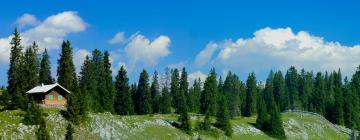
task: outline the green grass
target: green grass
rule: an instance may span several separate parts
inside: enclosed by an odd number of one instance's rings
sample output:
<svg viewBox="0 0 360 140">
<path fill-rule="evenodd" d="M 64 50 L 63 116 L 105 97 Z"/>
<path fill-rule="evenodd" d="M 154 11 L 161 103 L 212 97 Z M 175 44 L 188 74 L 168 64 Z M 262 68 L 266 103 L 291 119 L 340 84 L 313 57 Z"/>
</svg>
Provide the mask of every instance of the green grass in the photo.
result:
<svg viewBox="0 0 360 140">
<path fill-rule="evenodd" d="M 177 121 L 177 114 L 161 115 L 140 115 L 126 116 L 112 115 L 109 113 L 99 113 L 97 114 L 91 114 L 88 121 L 74 128 L 76 132 L 74 135 L 76 139 L 112 139 L 119 138 L 132 140 L 145 139 L 196 139 L 200 137 L 203 139 L 231 139 L 262 140 L 275 139 L 256 129 L 253 125 L 256 121 L 256 116 L 250 117 L 238 117 L 231 120 L 234 132 L 232 137 L 226 137 L 222 131 L 214 127 L 212 127 L 210 131 L 204 131 L 196 130 L 196 125 L 203 120 L 203 116 L 190 113 L 191 117 L 191 124 L 194 129 L 193 135 L 188 135 L 182 131 L 170 125 L 168 122 L 173 121 Z M 337 130 L 330 124 L 322 118 L 317 116 L 299 113 L 283 113 L 282 116 L 284 128 L 288 139 L 316 139 L 338 140 L 347 139 L 346 135 Z M 33 139 L 38 126 L 24 126 L 21 122 L 24 111 L 15 110 L 13 111 L 6 111 L 0 112 L 0 135 L 0 139 Z M 45 109 L 47 125 L 51 136 L 56 139 L 63 139 L 67 122 L 60 114 L 58 109 Z M 214 123 L 216 118 L 211 118 Z"/>
</svg>

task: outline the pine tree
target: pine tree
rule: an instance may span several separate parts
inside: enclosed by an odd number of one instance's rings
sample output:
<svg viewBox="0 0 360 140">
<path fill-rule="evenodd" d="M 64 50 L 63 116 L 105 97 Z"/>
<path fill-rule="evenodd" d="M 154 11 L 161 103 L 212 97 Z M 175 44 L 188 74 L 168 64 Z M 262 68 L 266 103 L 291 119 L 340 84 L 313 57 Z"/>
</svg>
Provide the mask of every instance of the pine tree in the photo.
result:
<svg viewBox="0 0 360 140">
<path fill-rule="evenodd" d="M 261 97 L 257 99 L 259 99 L 257 114 L 258 114 L 256 121 L 256 127 L 264 131 L 269 131 L 270 123 L 270 116 L 268 115 L 266 103 L 265 104 L 264 98 Z"/>
<path fill-rule="evenodd" d="M 189 110 L 192 112 L 199 113 L 200 111 L 200 102 L 201 86 L 201 80 L 199 79 L 195 79 L 193 85 L 190 89 L 189 91 L 188 104 L 190 106 Z"/>
<path fill-rule="evenodd" d="M 295 67 L 293 66 L 289 68 L 285 76 L 286 86 L 287 87 L 286 92 L 286 96 L 288 96 L 289 102 L 289 108 L 292 109 L 297 109 L 301 108 L 300 104 L 299 95 L 299 76 Z"/>
<path fill-rule="evenodd" d="M 42 55 L 42 58 L 40 63 L 39 80 L 39 84 L 43 84 L 42 83 L 47 85 L 48 84 L 52 84 L 54 83 L 54 79 L 51 76 L 51 65 L 49 57 L 47 50 L 46 48 Z"/>
<path fill-rule="evenodd" d="M 188 88 L 189 85 L 187 77 L 187 73 L 185 68 L 185 66 L 182 70 L 181 76 L 179 84 L 180 84 L 180 87 L 179 96 L 184 96 L 184 97 L 183 101 L 187 107 L 185 108 L 189 108 L 189 105 L 186 99 L 189 99 L 185 97 L 189 97 L 189 93 Z"/>
<path fill-rule="evenodd" d="M 67 39 L 67 41 L 63 41 L 62 46 L 62 51 L 60 55 L 60 59 L 58 60 L 57 77 L 58 75 L 57 82 L 65 88 L 71 91 L 72 92 L 77 92 L 78 90 L 78 86 L 77 79 L 75 71 L 75 66 L 73 62 L 73 57 L 72 48 L 70 47 L 70 43 Z"/>
<path fill-rule="evenodd" d="M 124 66 L 121 66 L 120 71 L 119 69 L 118 74 L 116 77 L 115 85 L 116 91 L 115 110 L 116 113 L 120 115 L 130 115 L 134 114 L 134 110 L 133 106 L 132 97 L 130 91 L 129 82 L 128 84 L 129 79 L 128 79 L 126 70 L 125 70 Z"/>
<path fill-rule="evenodd" d="M 50 140 L 50 136 L 48 131 L 46 127 L 46 123 L 44 119 L 41 119 L 40 125 L 36 133 L 36 136 L 37 140 Z"/>
<path fill-rule="evenodd" d="M 205 81 L 204 85 L 204 89 L 201 94 L 200 105 L 201 103 L 201 114 L 210 113 L 209 115 L 215 115 L 217 110 L 217 102 L 216 97 L 218 94 L 218 87 L 217 82 L 216 73 L 214 68 L 212 68 L 209 75 L 208 76 Z"/>
<path fill-rule="evenodd" d="M 225 95 L 228 102 L 227 104 L 229 105 L 229 111 L 232 118 L 241 114 L 240 110 L 241 105 L 240 100 L 240 81 L 236 75 L 229 72 L 226 78 L 223 87 L 222 85 L 224 95 Z"/>
<path fill-rule="evenodd" d="M 39 125 L 41 123 L 41 119 L 43 119 L 42 116 L 42 111 L 38 105 L 37 105 L 33 99 L 30 102 L 30 104 L 26 111 L 26 112 L 22 121 L 25 125 Z"/>
<path fill-rule="evenodd" d="M 281 116 L 280 112 L 277 106 L 275 105 L 271 105 L 270 116 L 270 134 L 275 136 L 281 139 L 285 139 L 285 134 L 282 123 Z"/>
<path fill-rule="evenodd" d="M 247 117 L 249 117 L 255 114 L 257 109 L 256 107 L 257 103 L 256 102 L 258 89 L 257 91 L 256 80 L 256 78 L 254 73 L 250 73 L 252 74 L 249 74 L 246 84 L 246 92 L 245 109 L 243 115 Z"/>
<path fill-rule="evenodd" d="M 219 105 L 219 109 L 217 114 L 216 117 L 216 121 L 215 126 L 216 126 L 220 129 L 224 131 L 227 136 L 231 136 L 233 132 L 232 127 L 230 121 L 230 114 L 228 109 L 227 102 L 226 98 L 223 96 L 221 96 L 221 101 Z"/>
<path fill-rule="evenodd" d="M 26 81 L 27 81 L 25 85 L 25 90 L 29 90 L 38 85 L 39 77 L 39 63 L 37 55 L 38 47 L 38 46 L 34 41 L 33 44 L 27 48 L 26 48 L 25 52 L 24 61 L 24 75 L 23 80 Z"/>
<path fill-rule="evenodd" d="M 160 110 L 162 114 L 167 114 L 171 113 L 171 97 L 167 86 L 165 85 L 162 90 L 162 95 L 160 101 L 161 101 L 160 104 Z"/>
<path fill-rule="evenodd" d="M 316 75 L 314 83 L 314 91 L 312 96 L 312 100 L 311 102 L 314 107 L 314 111 L 320 114 L 324 115 L 325 111 L 325 101 L 326 83 L 322 74 L 320 73 L 322 72 L 318 72 Z"/>
<path fill-rule="evenodd" d="M 98 110 L 99 103 L 98 105 L 98 100 L 94 100 L 97 96 L 97 84 L 98 82 L 96 78 L 95 65 L 90 59 L 87 55 L 86 57 L 83 64 L 81 68 L 79 80 L 79 82 L 81 90 L 83 90 L 87 100 L 86 99 L 86 104 L 88 104 L 89 105 L 91 110 L 96 112 Z"/>
<path fill-rule="evenodd" d="M 178 119 L 180 123 L 180 129 L 181 129 L 187 133 L 187 134 L 191 134 L 190 118 L 189 117 L 187 110 L 186 99 L 184 94 L 180 94 L 179 101 L 178 101 L 180 108 L 179 106 L 179 110 L 178 110 L 180 115 Z"/>
<path fill-rule="evenodd" d="M 151 94 L 153 113 L 160 113 L 160 90 L 158 79 L 158 74 L 156 70 L 154 73 L 152 82 L 151 86 L 150 90 L 151 88 Z"/>
<path fill-rule="evenodd" d="M 148 114 L 152 113 L 152 103 L 150 90 L 149 85 L 149 77 L 147 72 L 145 71 L 147 70 L 143 70 L 140 75 L 139 82 L 137 90 L 137 94 L 139 95 L 139 100 L 140 98 L 139 105 L 140 109 L 138 113 L 138 114 L 142 115 L 144 114 Z"/>
<path fill-rule="evenodd" d="M 313 74 L 309 72 L 305 72 L 304 68 L 303 70 L 302 68 L 299 80 L 299 89 L 300 97 L 301 104 L 303 108 L 303 110 L 309 110 L 310 107 L 309 102 L 310 99 L 309 99 L 312 93 L 313 78 Z"/>
<path fill-rule="evenodd" d="M 100 90 L 101 90 L 100 94 L 102 95 L 102 101 L 101 105 L 103 106 L 103 110 L 109 112 L 114 112 L 114 107 L 115 91 L 113 82 L 112 77 L 111 65 L 110 60 L 110 55 L 107 50 L 104 52 L 103 63 L 103 70 L 101 75 L 100 76 L 103 80 L 103 84 L 101 84 Z"/>
<path fill-rule="evenodd" d="M 65 140 L 73 140 L 74 138 L 73 137 L 74 129 L 72 124 L 70 123 L 69 122 L 66 128 Z"/>
<path fill-rule="evenodd" d="M 285 95 L 285 89 L 286 89 L 285 85 L 285 81 L 283 76 L 280 70 L 274 74 L 273 86 L 273 90 L 274 98 L 275 101 L 278 105 L 281 111 L 282 111 L 286 110 L 286 106 L 287 108 L 289 102 L 288 101 Z"/>
<path fill-rule="evenodd" d="M 178 69 L 174 69 L 171 73 L 171 79 L 170 88 L 170 92 L 172 99 L 172 105 L 176 110 L 177 113 L 179 107 L 178 102 L 179 99 L 178 99 L 180 91 L 179 74 L 179 73 Z"/>
<path fill-rule="evenodd" d="M 11 103 L 9 107 L 11 109 L 15 109 L 19 108 L 24 109 L 26 108 L 26 96 L 25 92 L 26 92 L 24 85 L 27 85 L 24 83 L 23 76 L 24 60 L 24 56 L 22 52 L 22 48 L 23 48 L 20 44 L 21 39 L 18 31 L 15 27 L 15 29 L 13 33 L 13 37 L 10 43 L 11 47 L 10 58 L 10 63 L 8 73 L 7 71 L 8 77 L 8 88 L 7 86 L 9 98 L 11 101 Z"/>
</svg>

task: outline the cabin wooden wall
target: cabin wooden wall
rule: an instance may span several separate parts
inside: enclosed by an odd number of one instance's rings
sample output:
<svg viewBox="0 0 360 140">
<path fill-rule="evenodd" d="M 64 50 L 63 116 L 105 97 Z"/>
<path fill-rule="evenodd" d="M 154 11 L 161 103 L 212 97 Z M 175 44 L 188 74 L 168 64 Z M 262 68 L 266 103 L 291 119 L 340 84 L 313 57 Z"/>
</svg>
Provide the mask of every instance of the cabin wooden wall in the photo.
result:
<svg viewBox="0 0 360 140">
<path fill-rule="evenodd" d="M 45 95 L 45 104 L 50 105 L 56 105 L 54 104 L 61 105 L 65 105 L 66 103 L 66 97 L 63 96 L 56 91 L 54 90 Z M 53 96 L 53 100 L 49 100 L 49 96 L 51 95 Z M 62 100 L 58 100 L 58 96 L 62 96 Z"/>
</svg>

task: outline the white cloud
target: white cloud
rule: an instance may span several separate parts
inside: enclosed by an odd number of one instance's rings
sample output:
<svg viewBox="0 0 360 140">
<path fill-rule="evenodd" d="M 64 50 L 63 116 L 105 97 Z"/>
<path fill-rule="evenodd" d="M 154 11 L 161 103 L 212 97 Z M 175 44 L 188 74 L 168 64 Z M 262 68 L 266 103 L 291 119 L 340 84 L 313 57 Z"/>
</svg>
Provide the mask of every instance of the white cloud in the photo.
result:
<svg viewBox="0 0 360 140">
<path fill-rule="evenodd" d="M 40 23 L 41 22 L 37 20 L 35 16 L 31 14 L 26 13 L 24 14 L 16 20 L 16 24 L 21 27 L 30 26 L 34 26 Z"/>
<path fill-rule="evenodd" d="M 87 51 L 89 50 L 83 49 L 79 49 L 75 50 L 75 52 L 73 56 L 74 64 L 76 68 L 76 72 L 79 73 L 81 69 L 81 67 L 86 58 L 86 56 L 92 57 L 91 56 L 91 52 Z"/>
<path fill-rule="evenodd" d="M 200 64 L 209 63 L 223 69 L 228 69 L 247 73 L 252 71 L 259 72 L 267 72 L 271 69 L 275 69 L 284 70 L 292 65 L 301 68 L 318 71 L 331 70 L 336 70 L 340 67 L 345 74 L 351 74 L 359 64 L 360 60 L 360 45 L 351 46 L 351 47 L 342 45 L 338 42 L 327 42 L 321 37 L 314 36 L 305 31 L 301 31 L 295 34 L 290 28 L 279 28 L 277 29 L 265 28 L 259 30 L 254 33 L 254 37 L 250 38 L 240 38 L 235 41 L 227 39 L 221 42 L 216 43 L 212 42 L 202 51 L 198 55 L 195 61 L 195 64 L 201 62 Z"/>
<path fill-rule="evenodd" d="M 195 62 L 196 66 L 202 66 L 209 62 L 211 59 L 213 55 L 218 47 L 218 44 L 214 43 L 215 42 L 211 42 L 207 44 L 206 48 L 199 53 L 196 57 Z"/>
<path fill-rule="evenodd" d="M 125 48 L 125 51 L 128 57 L 128 60 L 131 68 L 132 67 L 139 62 L 144 64 L 143 65 L 153 66 L 156 65 L 161 58 L 165 57 L 170 54 L 169 45 L 170 47 L 170 38 L 167 36 L 161 35 L 152 41 L 140 34 L 137 34 L 132 36 Z"/>
<path fill-rule="evenodd" d="M 195 81 L 195 80 L 200 78 L 201 82 L 204 82 L 206 79 L 207 75 L 203 73 L 200 71 L 196 71 L 194 72 L 189 74 L 188 76 L 188 80 L 190 83 L 190 84 L 194 83 L 192 82 Z"/>
<path fill-rule="evenodd" d="M 125 39 L 125 33 L 123 32 L 117 32 L 119 33 L 115 34 L 115 36 L 110 40 L 109 41 L 110 44 L 119 44 L 124 43 Z"/>
<path fill-rule="evenodd" d="M 36 26 L 24 31 L 19 34 L 21 34 L 22 42 L 21 42 L 23 46 L 28 46 L 35 40 L 39 46 L 41 52 L 45 48 L 50 49 L 48 50 L 61 48 L 60 47 L 63 40 L 68 34 L 73 33 L 84 31 L 86 28 L 86 24 L 77 14 L 77 12 L 71 11 L 67 11 L 60 13 L 48 17 L 42 22 L 41 22 Z M 11 49 L 9 43 L 11 39 L 11 36 L 3 38 L 0 38 L 0 63 L 8 63 L 9 59 L 10 49 Z M 23 20 L 23 23 L 29 23 L 31 22 Z M 21 19 L 23 18 L 18 18 Z"/>
<path fill-rule="evenodd" d="M 175 68 L 180 70 L 184 67 L 186 67 L 187 62 L 186 61 L 182 61 L 177 63 L 171 64 L 170 63 L 167 67 L 171 69 L 175 69 Z"/>
</svg>

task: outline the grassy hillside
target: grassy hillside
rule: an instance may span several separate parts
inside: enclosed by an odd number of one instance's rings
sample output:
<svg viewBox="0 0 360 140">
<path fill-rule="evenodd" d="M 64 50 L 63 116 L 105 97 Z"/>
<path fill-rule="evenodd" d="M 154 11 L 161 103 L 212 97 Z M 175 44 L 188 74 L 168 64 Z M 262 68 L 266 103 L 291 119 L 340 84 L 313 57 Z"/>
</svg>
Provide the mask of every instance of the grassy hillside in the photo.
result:
<svg viewBox="0 0 360 140">
<path fill-rule="evenodd" d="M 124 116 L 112 115 L 108 113 L 103 113 L 101 114 L 91 114 L 89 120 L 85 123 L 75 128 L 76 133 L 74 138 L 81 139 L 112 139 L 117 138 L 133 140 L 131 139 L 196 139 L 200 137 L 203 139 L 257 139 L 273 139 L 254 127 L 253 124 L 255 123 L 256 117 L 242 117 L 236 118 L 232 121 L 234 133 L 232 138 L 225 137 L 221 130 L 214 128 L 209 132 L 205 132 L 197 131 L 191 136 L 184 133 L 175 127 L 171 126 L 169 122 L 178 120 L 176 115 L 162 115 Z M 348 139 L 346 134 L 343 133 L 336 128 L 330 123 L 322 118 L 312 114 L 296 113 L 283 113 L 283 124 L 285 129 L 286 135 L 288 139 L 320 139 L 335 140 Z M 33 139 L 38 126 L 26 126 L 21 123 L 22 116 L 24 112 L 16 110 L 14 111 L 8 111 L 0 112 L 0 135 L 0 139 Z M 55 139 L 61 140 L 64 138 L 65 130 L 67 123 L 57 110 L 52 109 L 44 111 L 48 114 L 46 118 L 49 131 L 51 136 Z M 203 116 L 192 115 L 191 119 L 194 126 L 195 126 L 196 122 L 202 120 Z"/>
</svg>

